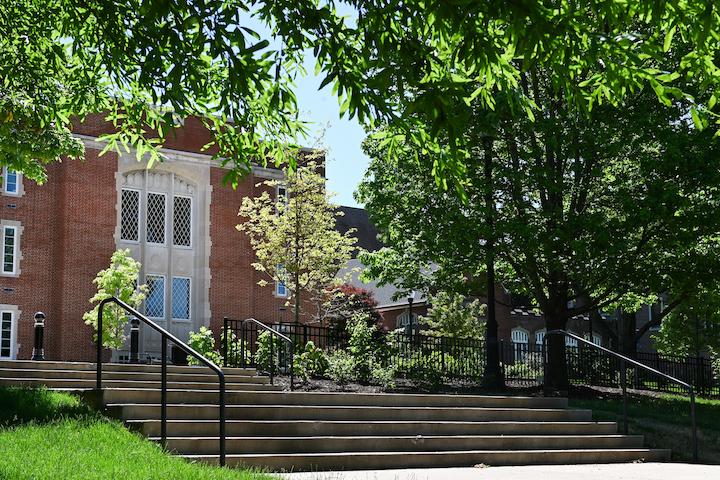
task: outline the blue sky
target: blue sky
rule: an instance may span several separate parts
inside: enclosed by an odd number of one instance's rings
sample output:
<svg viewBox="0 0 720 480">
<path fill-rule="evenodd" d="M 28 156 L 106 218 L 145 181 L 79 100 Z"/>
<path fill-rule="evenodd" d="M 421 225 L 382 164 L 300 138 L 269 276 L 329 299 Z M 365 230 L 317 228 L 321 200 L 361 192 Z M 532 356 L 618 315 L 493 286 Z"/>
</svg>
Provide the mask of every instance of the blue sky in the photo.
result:
<svg viewBox="0 0 720 480">
<path fill-rule="evenodd" d="M 308 76 L 298 80 L 296 94 L 300 111 L 303 119 L 313 122 L 311 139 L 316 138 L 325 129 L 321 144 L 316 146 L 327 148 L 327 173 L 329 190 L 337 194 L 333 201 L 340 205 L 359 206 L 353 197 L 353 193 L 365 173 L 369 160 L 361 151 L 361 144 L 366 135 L 356 118 L 349 120 L 346 115 L 342 120 L 339 116 L 339 104 L 337 98 L 332 95 L 330 86 L 318 91 L 322 78 L 314 76 L 314 58 L 306 60 Z"/>
</svg>

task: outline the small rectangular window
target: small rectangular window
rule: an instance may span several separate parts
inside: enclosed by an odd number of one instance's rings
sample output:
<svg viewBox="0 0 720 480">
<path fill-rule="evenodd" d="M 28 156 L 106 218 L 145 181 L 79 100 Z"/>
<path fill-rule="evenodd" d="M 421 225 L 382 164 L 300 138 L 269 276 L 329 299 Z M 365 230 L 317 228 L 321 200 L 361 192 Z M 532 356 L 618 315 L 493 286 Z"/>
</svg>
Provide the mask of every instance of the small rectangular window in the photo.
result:
<svg viewBox="0 0 720 480">
<path fill-rule="evenodd" d="M 121 240 L 132 241 L 136 242 L 139 241 L 139 214 L 140 192 L 136 190 L 122 189 L 121 194 Z"/>
<path fill-rule="evenodd" d="M 166 198 L 165 194 L 152 193 L 148 193 L 147 198 L 147 224 L 146 228 L 147 242 L 157 244 L 165 244 L 166 207 Z"/>
<path fill-rule="evenodd" d="M 148 317 L 164 319 L 165 315 L 165 277 L 160 275 L 146 275 L 147 295 L 145 301 L 145 310 Z"/>
<path fill-rule="evenodd" d="M 3 311 L 0 315 L 0 358 L 5 358 L 7 359 L 12 357 L 12 341 L 13 319 L 13 313 L 8 311 Z"/>
<path fill-rule="evenodd" d="M 3 255 L 2 272 L 6 274 L 16 274 L 17 243 L 17 228 L 13 226 L 5 226 L 3 229 Z"/>
<path fill-rule="evenodd" d="M 3 169 L 3 175 L 4 191 L 6 194 L 17 195 L 19 192 L 19 173 L 13 170 L 9 170 L 6 166 Z"/>
<path fill-rule="evenodd" d="M 288 205 L 288 199 L 287 190 L 285 186 L 279 186 L 277 187 L 276 198 L 276 210 L 279 210 L 277 206 L 278 204 L 282 204 L 286 209 Z"/>
<path fill-rule="evenodd" d="M 172 282 L 172 318 L 180 320 L 190 320 L 191 278 L 182 277 L 173 277 Z"/>
<path fill-rule="evenodd" d="M 175 196 L 173 200 L 173 242 L 175 246 L 191 247 L 192 217 L 192 198 L 184 196 Z"/>
</svg>

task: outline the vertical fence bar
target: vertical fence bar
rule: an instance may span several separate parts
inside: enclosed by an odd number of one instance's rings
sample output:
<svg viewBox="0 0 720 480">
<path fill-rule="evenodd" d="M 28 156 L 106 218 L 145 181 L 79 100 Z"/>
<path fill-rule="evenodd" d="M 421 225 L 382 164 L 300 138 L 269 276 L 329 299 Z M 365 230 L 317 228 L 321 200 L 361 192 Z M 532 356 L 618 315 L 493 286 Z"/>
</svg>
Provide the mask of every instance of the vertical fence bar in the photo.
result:
<svg viewBox="0 0 720 480">
<path fill-rule="evenodd" d="M 228 317 L 223 317 L 223 343 L 222 341 L 223 348 L 223 366 L 226 367 L 228 366 L 228 346 L 229 324 L 228 325 L 229 320 Z"/>
<path fill-rule="evenodd" d="M 626 369 L 625 360 L 620 360 L 620 375 L 622 387 L 623 405 L 623 433 L 628 436 L 628 416 L 627 393 L 627 374 Z"/>
<path fill-rule="evenodd" d="M 102 389 L 102 362 L 103 322 L 103 313 L 105 302 L 101 302 L 99 306 L 98 313 L 97 345 L 96 368 L 96 389 L 101 392 Z"/>
<path fill-rule="evenodd" d="M 225 380 L 224 375 L 219 377 L 219 434 L 220 466 L 225 466 L 226 462 L 226 424 L 225 397 Z"/>
<path fill-rule="evenodd" d="M 167 448 L 167 340 L 164 334 L 161 334 L 161 413 L 161 441 L 163 448 Z"/>
<path fill-rule="evenodd" d="M 696 410 L 695 393 L 692 387 L 689 390 L 690 399 L 691 415 L 692 440 L 693 452 L 693 462 L 698 463 L 698 446 L 697 433 L 696 414 Z"/>
</svg>

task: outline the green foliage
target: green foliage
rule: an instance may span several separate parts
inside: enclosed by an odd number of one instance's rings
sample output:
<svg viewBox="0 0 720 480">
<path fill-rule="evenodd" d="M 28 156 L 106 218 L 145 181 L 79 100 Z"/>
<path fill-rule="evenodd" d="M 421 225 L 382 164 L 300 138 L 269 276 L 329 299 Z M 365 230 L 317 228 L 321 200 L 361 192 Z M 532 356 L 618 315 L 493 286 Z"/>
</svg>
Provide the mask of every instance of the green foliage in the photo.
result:
<svg viewBox="0 0 720 480">
<path fill-rule="evenodd" d="M 395 388 L 396 383 L 395 381 L 397 374 L 397 370 L 395 366 L 391 365 L 386 366 L 375 358 L 373 357 L 370 363 L 370 382 L 379 386 L 384 390 Z"/>
<path fill-rule="evenodd" d="M 659 352 L 668 355 L 681 356 L 694 355 L 715 351 L 720 351 L 720 296 L 716 287 L 697 291 L 683 304 L 671 311 L 661 322 L 659 332 L 655 333 L 652 337 Z"/>
<path fill-rule="evenodd" d="M 140 269 L 140 263 L 132 258 L 129 249 L 115 251 L 111 258 L 109 268 L 99 272 L 93 282 L 97 287 L 97 293 L 90 299 L 90 303 L 96 304 L 94 308 L 83 315 L 83 320 L 97 331 L 97 326 L 99 303 L 113 296 L 137 309 L 145 297 L 146 285 L 138 285 L 138 276 Z M 105 306 L 103 313 L 103 345 L 108 348 L 122 348 L 126 340 L 125 327 L 129 319 L 127 312 L 112 303 Z"/>
<path fill-rule="evenodd" d="M 328 358 L 322 350 L 315 346 L 314 342 L 308 341 L 305 346 L 303 351 L 295 354 L 294 359 L 294 373 L 298 376 L 305 382 L 311 377 L 321 376 L 324 375 L 328 368 Z"/>
<path fill-rule="evenodd" d="M 190 332 L 189 336 L 188 345 L 213 363 L 220 366 L 223 364 L 223 358 L 220 352 L 215 349 L 215 340 L 212 330 L 204 326 L 201 326 L 198 332 Z M 187 355 L 187 360 L 189 365 L 201 365 L 200 361 L 191 355 Z"/>
<path fill-rule="evenodd" d="M 343 350 L 337 350 L 329 355 L 327 358 L 328 361 L 327 376 L 340 386 L 343 387 L 357 378 L 356 371 L 355 358 L 347 352 Z"/>
<path fill-rule="evenodd" d="M 362 314 L 366 316 L 370 324 L 380 325 L 382 321 L 382 317 L 376 308 L 378 304 L 371 291 L 354 286 L 350 284 L 343 284 L 331 289 L 328 293 L 328 297 L 321 306 L 318 319 L 321 324 L 327 324 L 338 332 L 345 332 L 349 321 L 356 315 Z"/>
<path fill-rule="evenodd" d="M 356 375 L 359 380 L 365 381 L 370 378 L 371 368 L 371 364 L 379 346 L 375 334 L 377 331 L 377 325 L 368 325 L 368 320 L 366 315 L 361 314 L 353 317 L 348 323 L 347 327 L 350 337 L 348 351 L 350 355 L 354 360 L 354 364 Z"/>
<path fill-rule="evenodd" d="M 429 298 L 431 307 L 425 317 L 421 318 L 421 325 L 427 327 L 428 331 L 421 331 L 422 335 L 481 339 L 485 338 L 485 323 L 483 318 L 486 308 L 478 299 L 467 301 L 463 296 L 446 292 L 439 292 Z"/>
<path fill-rule="evenodd" d="M 284 359 L 284 343 L 280 338 L 266 331 L 259 333 L 256 343 L 257 347 L 255 354 L 255 362 L 258 369 L 270 373 L 277 373 L 282 360 Z"/>
<path fill-rule="evenodd" d="M 97 480 L 112 478 L 147 479 L 153 478 L 207 480 L 272 480 L 270 476 L 252 471 L 204 466 L 168 454 L 156 443 L 126 429 L 121 422 L 104 418 L 81 403 L 77 397 L 63 392 L 52 392 L 45 389 L 12 389 L 0 389 L 0 425 L 10 418 L 11 428 L 0 428 L 0 453 L 6 460 L 0 464 L 0 478 L 7 479 L 33 478 L 38 479 Z"/>
<path fill-rule="evenodd" d="M 247 220 L 237 225 L 237 229 L 247 234 L 257 259 L 252 267 L 267 275 L 258 284 L 265 286 L 270 280 L 283 282 L 294 299 L 295 319 L 299 322 L 302 305 L 300 298 L 303 292 L 309 294 L 311 300 L 318 305 L 324 302 L 330 290 L 338 281 L 336 277 L 339 271 L 351 257 L 356 241 L 351 230 L 342 235 L 336 228 L 337 217 L 342 214 L 329 200 L 325 185 L 326 179 L 318 173 L 318 167 L 311 157 L 307 164 L 295 170 L 285 170 L 286 180 L 270 180 L 263 183 L 274 191 L 276 187 L 283 186 L 287 193 L 287 199 L 271 197 L 266 191 L 259 196 L 244 196 L 239 215 Z"/>
</svg>

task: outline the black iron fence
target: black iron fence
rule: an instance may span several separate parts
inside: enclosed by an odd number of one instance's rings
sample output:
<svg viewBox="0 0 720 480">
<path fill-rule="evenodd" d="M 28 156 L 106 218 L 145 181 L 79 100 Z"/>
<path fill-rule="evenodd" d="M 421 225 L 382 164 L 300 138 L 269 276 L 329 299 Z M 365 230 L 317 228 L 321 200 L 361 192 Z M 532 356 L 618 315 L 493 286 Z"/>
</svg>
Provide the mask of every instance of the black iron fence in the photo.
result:
<svg viewBox="0 0 720 480">
<path fill-rule="evenodd" d="M 381 354 L 387 364 L 393 367 L 399 377 L 429 379 L 435 382 L 479 382 L 483 376 L 485 365 L 485 344 L 484 340 L 426 336 L 393 332 L 380 338 Z M 273 344 L 273 359 L 269 360 L 259 338 L 261 332 L 255 324 L 225 318 L 223 347 L 226 365 L 254 367 L 272 365 L 271 371 L 288 372 L 291 357 L 282 344 Z M 566 350 L 568 377 L 572 384 L 618 388 L 621 382 L 622 370 L 619 360 L 587 346 L 567 345 Z M 709 359 L 701 357 L 674 357 L 651 353 L 638 353 L 635 358 L 639 362 L 693 385 L 699 395 L 720 397 L 720 382 Z M 542 386 L 544 379 L 544 353 L 542 345 L 508 342 L 500 342 L 500 358 L 506 383 L 511 386 Z M 277 323 L 268 326 L 292 339 L 299 353 L 309 341 L 327 353 L 349 347 L 348 333 L 328 327 Z M 650 372 L 634 367 L 624 368 L 629 388 L 683 394 L 682 387 Z"/>
</svg>

